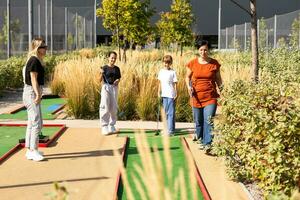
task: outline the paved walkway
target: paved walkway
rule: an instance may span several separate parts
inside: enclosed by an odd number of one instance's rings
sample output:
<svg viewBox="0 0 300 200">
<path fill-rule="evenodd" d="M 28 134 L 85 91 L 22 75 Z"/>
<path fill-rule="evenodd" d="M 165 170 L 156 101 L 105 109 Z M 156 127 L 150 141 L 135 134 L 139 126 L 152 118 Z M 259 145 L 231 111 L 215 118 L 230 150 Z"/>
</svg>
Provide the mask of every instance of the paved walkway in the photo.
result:
<svg viewBox="0 0 300 200">
<path fill-rule="evenodd" d="M 0 167 L 0 199 L 16 200 L 20 199 L 25 200 L 34 200 L 49 199 L 46 195 L 54 191 L 54 187 L 53 182 L 64 182 L 69 194 L 70 199 L 86 200 L 101 199 L 111 199 L 114 195 L 117 177 L 119 170 L 116 163 L 116 158 L 114 157 L 113 150 L 122 150 L 126 138 L 113 136 L 102 136 L 97 128 L 69 128 L 59 139 L 56 145 L 49 148 L 40 148 L 44 151 L 46 160 L 42 162 L 36 162 L 25 160 L 25 148 L 15 154 L 3 163 Z"/>
<path fill-rule="evenodd" d="M 212 200 L 248 200 L 249 198 L 239 183 L 231 181 L 228 178 L 225 171 L 225 165 L 222 159 L 215 157 L 206 155 L 204 152 L 198 149 L 199 145 L 198 145 L 192 141 L 192 138 L 186 138 L 187 141 L 199 170 L 205 184 L 211 196 Z"/>
<path fill-rule="evenodd" d="M 44 124 L 66 124 L 69 128 L 58 140 L 56 145 L 50 148 L 42 149 L 45 153 L 46 161 L 38 163 L 25 160 L 24 156 L 25 150 L 20 151 L 2 164 L 0 168 L 0 177 L 8 177 L 0 179 L 0 190 L 1 196 L 6 199 L 43 199 L 47 193 L 53 191 L 53 182 L 58 181 L 66 181 L 67 190 L 69 190 L 71 199 L 98 199 L 99 195 L 104 197 L 100 199 L 112 199 L 115 187 L 116 179 L 118 171 L 113 154 L 113 149 L 121 149 L 124 143 L 124 138 L 113 136 L 101 137 L 98 120 L 48 120 Z M 195 160 L 209 192 L 213 200 L 244 200 L 249 199 L 240 184 L 230 181 L 226 176 L 224 164 L 221 160 L 214 157 L 208 156 L 198 149 L 198 145 L 192 142 L 190 137 L 186 139 L 190 147 Z M 157 122 L 131 121 L 117 121 L 117 128 L 156 129 Z M 176 123 L 177 128 L 189 130 L 193 127 L 193 123 Z M 5 123 L 27 123 L 24 121 L 4 122 Z M 159 129 L 163 125 L 159 123 Z"/>
</svg>

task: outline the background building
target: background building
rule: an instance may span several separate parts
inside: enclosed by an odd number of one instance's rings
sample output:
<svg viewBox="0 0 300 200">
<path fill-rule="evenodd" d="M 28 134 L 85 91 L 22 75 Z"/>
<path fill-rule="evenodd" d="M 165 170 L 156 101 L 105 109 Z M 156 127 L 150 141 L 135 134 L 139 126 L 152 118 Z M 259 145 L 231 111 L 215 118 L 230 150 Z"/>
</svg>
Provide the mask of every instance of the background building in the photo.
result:
<svg viewBox="0 0 300 200">
<path fill-rule="evenodd" d="M 24 53 L 28 48 L 28 41 L 31 37 L 40 36 L 46 39 L 51 51 L 63 51 L 86 47 L 92 47 L 100 43 L 108 43 L 111 33 L 103 28 L 101 19 L 95 19 L 95 2 L 98 9 L 101 4 L 101 0 L 6 0 L 0 0 L 0 58 L 6 57 L 8 51 L 7 38 L 4 31 L 7 27 L 6 19 L 7 7 L 7 3 L 10 2 L 10 28 L 11 32 L 10 37 L 10 51 L 12 55 Z M 194 33 L 209 40 L 216 45 L 218 36 L 218 18 L 219 0 L 190 0 L 195 18 L 195 23 L 192 28 Z M 257 0 L 257 8 L 258 18 L 262 17 L 267 18 L 289 12 L 295 11 L 300 9 L 300 0 Z M 224 29 L 235 24 L 242 24 L 250 21 L 250 16 L 244 11 L 235 5 L 229 0 L 222 0 L 221 8 L 221 28 Z M 151 0 L 151 6 L 155 8 L 156 14 L 151 18 L 152 23 L 156 23 L 160 18 L 159 14 L 163 11 L 169 11 L 172 0 Z M 245 7 L 249 9 L 249 0 L 235 0 L 240 3 Z M 29 17 L 29 2 L 32 2 L 32 18 Z"/>
</svg>

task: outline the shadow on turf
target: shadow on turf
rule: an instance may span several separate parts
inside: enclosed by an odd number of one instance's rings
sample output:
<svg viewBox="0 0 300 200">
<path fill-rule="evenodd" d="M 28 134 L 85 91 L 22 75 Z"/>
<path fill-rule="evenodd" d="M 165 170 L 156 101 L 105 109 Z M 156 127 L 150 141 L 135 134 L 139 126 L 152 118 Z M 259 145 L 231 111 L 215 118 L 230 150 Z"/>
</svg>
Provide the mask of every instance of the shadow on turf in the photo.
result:
<svg viewBox="0 0 300 200">
<path fill-rule="evenodd" d="M 65 153 L 51 154 L 47 154 L 44 156 L 46 160 L 63 159 L 74 159 L 84 157 L 89 157 L 106 156 L 114 156 L 114 151 L 112 150 L 95 150 L 95 151 L 77 152 Z M 119 153 L 121 154 L 123 150 L 121 147 L 119 150 L 118 148 Z"/>
<path fill-rule="evenodd" d="M 109 179 L 109 177 L 108 177 L 102 176 L 104 177 L 95 177 L 87 178 L 73 179 L 57 180 L 42 182 L 31 183 L 21 184 L 10 185 L 4 186 L 0 186 L 0 189 L 17 188 L 22 187 L 26 187 L 42 185 L 51 185 L 55 182 L 72 182 L 89 181 L 98 180 Z"/>
</svg>

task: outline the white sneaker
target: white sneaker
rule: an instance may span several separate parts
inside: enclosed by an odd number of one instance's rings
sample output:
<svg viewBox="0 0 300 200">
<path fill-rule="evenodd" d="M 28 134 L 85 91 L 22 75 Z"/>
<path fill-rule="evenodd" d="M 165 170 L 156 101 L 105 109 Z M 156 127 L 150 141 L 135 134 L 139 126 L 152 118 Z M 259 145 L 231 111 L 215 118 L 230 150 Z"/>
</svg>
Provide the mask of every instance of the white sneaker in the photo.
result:
<svg viewBox="0 0 300 200">
<path fill-rule="evenodd" d="M 104 135 L 108 135 L 110 133 L 108 129 L 108 126 L 103 126 L 102 128 L 102 132 L 100 132 Z"/>
<path fill-rule="evenodd" d="M 34 151 L 30 151 L 26 152 L 26 157 L 28 160 L 39 161 L 43 160 L 44 158 L 42 155 L 41 156 L 37 150 L 32 150 Z"/>
<path fill-rule="evenodd" d="M 28 148 L 25 155 L 28 160 L 28 157 L 30 157 L 30 155 L 32 151 L 31 152 Z M 42 152 L 37 150 L 37 152 L 42 156 L 45 154 Z"/>
<path fill-rule="evenodd" d="M 117 131 L 115 127 L 116 126 L 110 126 L 109 128 L 109 132 L 112 133 L 116 133 Z"/>
</svg>

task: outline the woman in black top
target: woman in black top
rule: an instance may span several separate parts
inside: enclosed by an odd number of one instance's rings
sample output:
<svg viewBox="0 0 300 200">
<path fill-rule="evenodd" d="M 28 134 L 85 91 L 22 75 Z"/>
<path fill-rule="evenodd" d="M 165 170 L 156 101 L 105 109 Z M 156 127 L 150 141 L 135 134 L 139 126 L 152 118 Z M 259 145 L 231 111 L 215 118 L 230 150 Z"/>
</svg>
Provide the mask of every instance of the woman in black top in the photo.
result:
<svg viewBox="0 0 300 200">
<path fill-rule="evenodd" d="M 43 123 L 42 120 L 41 108 L 42 88 L 44 84 L 44 66 L 43 59 L 46 54 L 47 46 L 42 38 L 37 38 L 32 41 L 31 48 L 28 54 L 26 65 L 23 69 L 24 86 L 23 97 L 23 102 L 27 110 L 28 118 L 27 131 L 26 129 L 25 147 L 27 148 L 26 157 L 29 160 L 39 161 L 44 160 L 43 153 L 38 151 L 38 146 L 39 134 L 41 131 Z"/>
<path fill-rule="evenodd" d="M 116 61 L 117 57 L 117 56 L 116 52 L 111 51 L 113 52 L 109 52 L 108 56 L 108 64 L 102 67 L 101 68 L 101 72 L 100 81 L 103 81 L 103 83 L 101 91 L 101 99 L 99 111 L 101 125 L 102 127 L 102 134 L 105 135 L 116 132 L 115 123 L 116 125 L 117 115 L 117 107 L 118 85 L 121 77 L 120 68 L 114 65 Z"/>
</svg>

